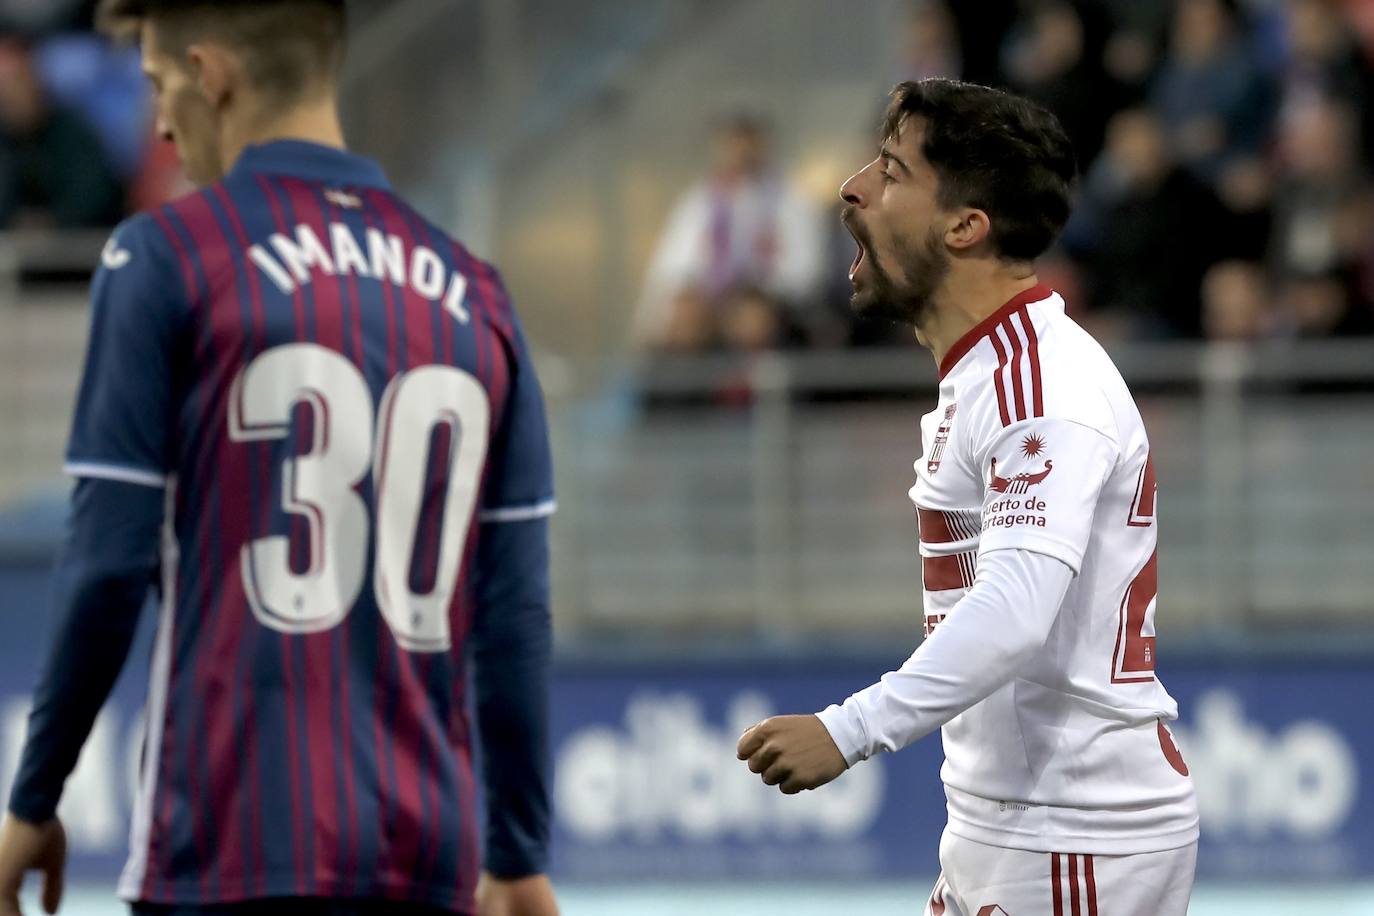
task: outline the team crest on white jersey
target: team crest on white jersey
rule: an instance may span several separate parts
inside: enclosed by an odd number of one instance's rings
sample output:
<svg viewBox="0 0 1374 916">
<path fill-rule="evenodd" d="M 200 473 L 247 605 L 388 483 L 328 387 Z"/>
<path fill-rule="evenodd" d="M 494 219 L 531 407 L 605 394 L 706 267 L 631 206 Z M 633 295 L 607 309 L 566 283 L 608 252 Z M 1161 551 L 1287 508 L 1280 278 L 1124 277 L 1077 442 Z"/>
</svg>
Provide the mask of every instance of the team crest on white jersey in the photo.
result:
<svg viewBox="0 0 1374 916">
<path fill-rule="evenodd" d="M 934 474 L 939 468 L 952 425 L 952 421 L 958 404 L 951 404 L 946 408 L 943 420 L 937 430 L 936 434 L 927 463 L 927 473 Z"/>
<path fill-rule="evenodd" d="M 997 460 L 994 456 L 991 460 L 991 478 L 988 485 L 989 489 L 997 492 L 1018 494 L 1027 492 L 1031 487 L 1039 484 L 1048 477 L 1052 470 L 1053 464 L 1051 459 L 1045 459 L 1043 469 L 1037 472 L 1026 471 L 1010 477 L 1001 477 L 996 473 Z M 1037 435 L 1027 435 L 1022 441 L 1021 452 L 1026 458 L 1033 458 L 1042 454 L 1046 447 L 1044 439 Z"/>
</svg>

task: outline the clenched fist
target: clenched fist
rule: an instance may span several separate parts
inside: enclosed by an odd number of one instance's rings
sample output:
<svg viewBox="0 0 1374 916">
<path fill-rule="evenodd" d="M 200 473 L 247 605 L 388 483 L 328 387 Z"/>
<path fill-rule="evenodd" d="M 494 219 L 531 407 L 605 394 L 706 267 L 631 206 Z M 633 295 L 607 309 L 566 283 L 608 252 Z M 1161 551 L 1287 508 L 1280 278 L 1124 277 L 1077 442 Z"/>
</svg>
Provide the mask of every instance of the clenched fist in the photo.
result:
<svg viewBox="0 0 1374 916">
<path fill-rule="evenodd" d="M 788 715 L 769 718 L 745 731 L 738 742 L 737 757 L 746 761 L 750 771 L 761 774 L 764 784 L 779 785 L 784 794 L 795 794 L 808 789 L 813 789 L 832 781 L 848 768 L 845 760 L 820 719 L 814 715 Z"/>
</svg>

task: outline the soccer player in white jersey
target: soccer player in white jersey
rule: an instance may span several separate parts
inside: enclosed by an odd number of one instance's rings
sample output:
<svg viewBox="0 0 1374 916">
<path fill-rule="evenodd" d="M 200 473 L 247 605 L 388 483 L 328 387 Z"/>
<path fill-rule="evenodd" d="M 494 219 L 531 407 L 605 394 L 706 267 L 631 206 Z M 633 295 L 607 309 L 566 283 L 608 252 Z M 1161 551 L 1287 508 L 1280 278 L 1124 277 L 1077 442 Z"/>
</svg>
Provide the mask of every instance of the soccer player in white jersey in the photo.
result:
<svg viewBox="0 0 1374 916">
<path fill-rule="evenodd" d="M 878 752 L 897 750 L 941 727 L 948 822 L 939 850 L 942 872 L 925 910 L 929 916 L 1181 916 L 1188 911 L 1199 823 L 1193 785 L 1165 723 L 1177 717 L 1177 706 L 1154 674 L 1156 567 L 1155 481 L 1146 431 L 1129 391 L 1105 351 L 1065 313 L 1065 301 L 1037 279 L 1035 261 L 1052 243 L 1069 214 L 1074 165 L 1069 141 L 1054 116 L 1027 101 L 992 89 L 946 80 L 899 84 L 885 116 L 880 154 L 843 185 L 844 221 L 860 245 L 851 273 L 854 309 L 910 323 L 939 366 L 939 403 L 921 422 L 924 455 L 915 464 L 926 639 L 899 670 L 817 715 L 775 716 L 744 732 L 737 751 L 753 771 L 788 794 L 820 786 Z"/>
</svg>

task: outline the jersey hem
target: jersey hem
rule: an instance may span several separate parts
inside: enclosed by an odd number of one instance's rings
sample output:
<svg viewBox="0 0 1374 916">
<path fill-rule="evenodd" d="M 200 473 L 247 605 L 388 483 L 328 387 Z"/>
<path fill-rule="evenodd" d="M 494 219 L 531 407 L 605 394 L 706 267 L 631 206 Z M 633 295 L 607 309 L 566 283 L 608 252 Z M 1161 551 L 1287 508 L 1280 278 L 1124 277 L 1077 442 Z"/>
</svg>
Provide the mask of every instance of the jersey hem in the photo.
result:
<svg viewBox="0 0 1374 916">
<path fill-rule="evenodd" d="M 146 893 L 121 886 L 117 895 L 127 903 L 145 903 L 161 905 L 210 905 L 233 904 L 262 899 L 291 898 L 359 900 L 377 899 L 395 902 L 426 905 L 449 911 L 457 916 L 476 916 L 476 908 L 454 908 L 455 888 L 451 885 L 416 884 L 402 881 L 374 881 L 364 885 L 341 878 L 310 882 L 306 892 L 302 892 L 298 877 L 295 872 L 269 875 L 233 882 L 217 881 L 218 893 L 205 894 L 201 877 L 171 881 L 155 878 L 151 881 L 158 890 Z"/>
<path fill-rule="evenodd" d="M 950 815 L 946 824 L 950 832 L 964 839 L 999 847 L 1034 852 L 1066 852 L 1105 855 L 1127 855 L 1165 851 L 1190 845 L 1199 841 L 1200 827 L 1196 817 L 1189 827 L 1156 834 L 1111 838 L 1059 832 L 1019 832 L 983 827 Z"/>
</svg>

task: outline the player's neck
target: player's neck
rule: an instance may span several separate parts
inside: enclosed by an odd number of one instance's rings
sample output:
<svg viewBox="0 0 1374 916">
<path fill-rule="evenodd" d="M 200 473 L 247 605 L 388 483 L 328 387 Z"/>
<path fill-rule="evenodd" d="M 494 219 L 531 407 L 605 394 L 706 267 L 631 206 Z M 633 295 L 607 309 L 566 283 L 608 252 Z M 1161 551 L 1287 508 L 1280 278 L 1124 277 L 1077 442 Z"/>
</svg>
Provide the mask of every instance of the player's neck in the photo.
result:
<svg viewBox="0 0 1374 916">
<path fill-rule="evenodd" d="M 331 96 L 317 102 L 300 105 L 273 117 L 254 119 L 237 128 L 226 126 L 221 139 L 222 161 L 231 167 L 247 146 L 267 143 L 278 140 L 298 140 L 342 149 L 346 148 L 336 104 Z"/>
<path fill-rule="evenodd" d="M 957 270 L 952 271 L 935 297 L 926 319 L 916 330 L 918 342 L 931 350 L 938 367 L 956 343 L 981 322 L 1020 293 L 1035 286 L 1039 281 L 1032 267 L 1026 265 L 1000 266 L 996 270 L 961 273 Z"/>
</svg>

